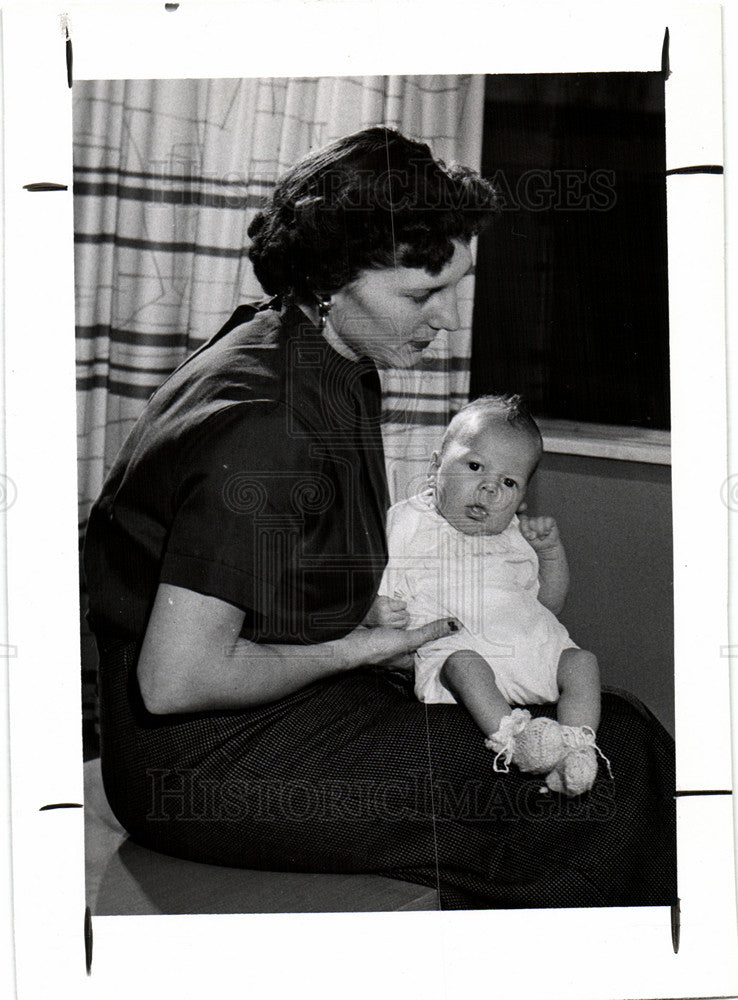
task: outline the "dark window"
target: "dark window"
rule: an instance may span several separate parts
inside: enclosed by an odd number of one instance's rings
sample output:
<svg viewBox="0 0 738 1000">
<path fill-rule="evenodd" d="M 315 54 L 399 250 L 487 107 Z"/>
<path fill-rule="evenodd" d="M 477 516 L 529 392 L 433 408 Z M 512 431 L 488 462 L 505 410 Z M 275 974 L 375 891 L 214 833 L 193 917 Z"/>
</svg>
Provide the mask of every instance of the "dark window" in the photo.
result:
<svg viewBox="0 0 738 1000">
<path fill-rule="evenodd" d="M 471 397 L 490 392 L 521 392 L 535 416 L 666 430 L 669 426 L 669 392 L 664 87 L 661 73 L 584 74 L 497 75 L 487 77 L 482 166 L 484 175 L 497 181 L 502 210 L 492 227 L 480 238 L 477 258 L 472 360 Z"/>
</svg>

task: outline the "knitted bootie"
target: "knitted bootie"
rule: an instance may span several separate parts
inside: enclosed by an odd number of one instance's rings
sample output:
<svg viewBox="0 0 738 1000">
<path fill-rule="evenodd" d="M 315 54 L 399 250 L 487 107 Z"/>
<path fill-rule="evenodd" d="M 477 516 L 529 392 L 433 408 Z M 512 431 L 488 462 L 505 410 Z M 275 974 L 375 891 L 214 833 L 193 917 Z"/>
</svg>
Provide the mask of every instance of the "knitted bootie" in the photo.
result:
<svg viewBox="0 0 738 1000">
<path fill-rule="evenodd" d="M 510 714 L 503 717 L 496 732 L 485 739 L 485 747 L 495 752 L 493 766 L 495 771 L 508 772 L 510 763 L 513 758 L 518 738 L 531 720 L 531 715 L 529 711 L 524 709 L 514 709 Z"/>
<path fill-rule="evenodd" d="M 592 788 L 597 774 L 598 764 L 597 755 L 600 755 L 606 764 L 611 778 L 613 777 L 609 761 L 602 753 L 596 744 L 594 731 L 588 726 L 577 727 L 561 726 L 561 733 L 567 748 L 559 762 L 546 777 L 546 784 L 553 791 L 573 797 L 583 794 Z"/>
<path fill-rule="evenodd" d="M 529 711 L 524 709 L 515 709 L 501 720 L 499 728 L 496 733 L 485 740 L 485 746 L 495 751 L 494 770 L 508 772 L 511 761 L 523 772 L 545 774 L 555 767 L 569 747 L 564 738 L 562 728 L 556 721 L 546 717 L 532 719 Z"/>
<path fill-rule="evenodd" d="M 580 795 L 590 790 L 596 778 L 598 765 L 596 753 L 592 747 L 583 746 L 579 748 L 570 749 L 560 762 L 546 777 L 546 784 L 553 791 L 572 797 Z"/>
<path fill-rule="evenodd" d="M 561 727 L 555 720 L 547 717 L 540 717 L 531 720 L 516 738 L 511 761 L 522 771 L 537 774 L 546 774 L 556 767 L 568 749 Z"/>
</svg>

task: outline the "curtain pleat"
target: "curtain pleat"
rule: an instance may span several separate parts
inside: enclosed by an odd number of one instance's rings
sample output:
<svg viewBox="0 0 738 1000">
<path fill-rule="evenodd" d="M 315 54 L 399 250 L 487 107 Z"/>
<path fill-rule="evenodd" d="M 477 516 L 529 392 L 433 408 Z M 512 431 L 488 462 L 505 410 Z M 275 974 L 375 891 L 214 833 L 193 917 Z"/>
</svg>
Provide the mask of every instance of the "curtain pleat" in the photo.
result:
<svg viewBox="0 0 738 1000">
<path fill-rule="evenodd" d="M 150 395 L 172 369 L 221 326 L 239 302 L 263 296 L 249 264 L 247 230 L 253 216 L 269 197 L 277 178 L 307 151 L 361 127 L 385 122 L 429 143 L 437 156 L 476 167 L 480 163 L 484 77 L 466 75 L 227 80 L 127 81 L 82 81 L 74 85 L 75 252 L 77 298 L 79 506 L 80 528 L 117 452 Z M 436 342 L 417 371 L 383 373 L 385 441 L 389 466 L 426 455 L 447 420 L 468 394 L 473 276 L 460 285 L 462 328 Z M 390 477 L 394 493 L 398 492 L 397 476 Z"/>
</svg>

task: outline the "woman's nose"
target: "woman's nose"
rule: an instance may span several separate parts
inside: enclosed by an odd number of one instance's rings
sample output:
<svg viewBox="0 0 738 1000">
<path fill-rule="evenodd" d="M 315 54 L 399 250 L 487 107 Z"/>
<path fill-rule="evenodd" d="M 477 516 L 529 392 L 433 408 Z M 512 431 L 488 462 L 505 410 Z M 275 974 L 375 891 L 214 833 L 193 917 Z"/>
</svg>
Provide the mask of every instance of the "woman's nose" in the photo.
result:
<svg viewBox="0 0 738 1000">
<path fill-rule="evenodd" d="M 460 325 L 456 287 L 445 290 L 443 295 L 438 296 L 433 304 L 434 308 L 428 324 L 434 329 L 439 330 L 443 329 L 452 332 L 458 329 Z"/>
</svg>

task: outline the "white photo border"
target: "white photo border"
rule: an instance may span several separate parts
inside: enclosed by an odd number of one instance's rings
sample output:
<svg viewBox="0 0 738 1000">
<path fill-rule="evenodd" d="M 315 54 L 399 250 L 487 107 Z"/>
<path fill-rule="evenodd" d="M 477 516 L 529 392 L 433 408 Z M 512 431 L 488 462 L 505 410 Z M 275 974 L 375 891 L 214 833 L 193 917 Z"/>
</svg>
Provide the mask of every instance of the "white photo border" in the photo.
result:
<svg viewBox="0 0 738 1000">
<path fill-rule="evenodd" d="M 39 810 L 44 803 L 82 802 L 78 619 L 71 92 L 66 85 L 65 47 L 58 4 L 15 3 L 3 9 L 6 459 L 8 622 L 5 650 L 9 682 L 15 943 L 18 995 L 24 998 L 59 996 L 122 997 L 282 996 L 294 991 L 362 999 L 421 995 L 428 1000 L 492 991 L 496 997 L 581 998 L 729 996 L 738 991 L 732 798 L 728 795 L 685 795 L 679 799 L 679 891 L 682 902 L 680 951 L 674 955 L 668 908 L 483 911 L 395 914 L 259 915 L 95 918 L 92 975 L 84 972 L 84 864 L 82 809 Z M 460 0 L 268 0 L 209 4 L 185 1 L 171 12 L 160 2 L 67 5 L 77 78 L 143 78 L 354 75 L 390 73 L 653 71 L 660 68 L 665 29 L 669 27 L 671 75 L 667 82 L 667 168 L 723 164 L 721 12 L 717 5 L 494 4 Z M 667 179 L 672 376 L 678 789 L 684 792 L 731 791 L 727 537 L 738 490 L 728 472 L 722 175 L 674 175 Z M 28 192 L 23 185 L 41 182 L 63 183 L 67 191 Z"/>
</svg>

